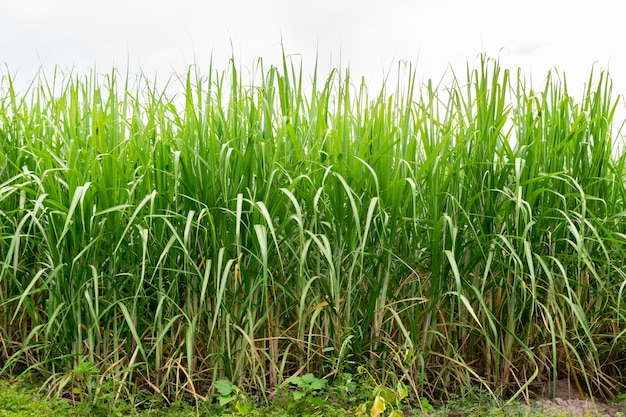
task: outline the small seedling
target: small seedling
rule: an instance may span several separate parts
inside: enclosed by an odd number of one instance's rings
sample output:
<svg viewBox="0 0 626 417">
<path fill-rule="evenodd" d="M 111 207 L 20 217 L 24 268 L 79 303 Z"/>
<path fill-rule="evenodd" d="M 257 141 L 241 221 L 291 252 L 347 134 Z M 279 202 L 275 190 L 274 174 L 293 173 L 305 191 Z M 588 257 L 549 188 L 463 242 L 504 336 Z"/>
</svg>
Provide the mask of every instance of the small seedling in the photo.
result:
<svg viewBox="0 0 626 417">
<path fill-rule="evenodd" d="M 213 385 L 219 394 L 218 399 L 220 406 L 225 406 L 231 402 L 236 401 L 234 405 L 235 408 L 240 415 L 246 415 L 249 411 L 248 400 L 244 392 L 238 387 L 227 379 L 222 379 L 213 382 Z"/>
<path fill-rule="evenodd" d="M 297 405 L 303 402 L 311 405 L 322 406 L 324 403 L 323 399 L 318 396 L 317 393 L 326 387 L 327 380 L 323 378 L 317 378 L 312 373 L 309 373 L 301 376 L 292 377 L 289 382 L 298 388 L 293 393 L 293 400 L 288 403 L 288 409 L 292 409 Z"/>
<path fill-rule="evenodd" d="M 355 377 L 350 373 L 340 373 L 333 383 L 332 389 L 335 395 L 342 399 L 344 403 L 353 405 L 358 403 L 367 398 L 367 394 L 363 388 L 359 386 Z"/>
<path fill-rule="evenodd" d="M 379 385 L 374 388 L 373 393 L 374 400 L 371 405 L 367 402 L 362 403 L 355 412 L 356 416 L 365 415 L 369 408 L 369 415 L 372 417 L 378 417 L 389 409 L 388 417 L 403 417 L 404 415 L 400 408 L 403 400 L 408 397 L 408 391 L 406 386 L 403 382 L 399 381 L 396 385 L 394 390 L 383 385 Z M 420 403 L 423 411 L 427 413 L 434 411 L 434 408 L 430 405 L 426 399 L 421 399 Z"/>
<path fill-rule="evenodd" d="M 71 371 L 73 384 L 72 393 L 74 395 L 78 395 L 80 401 L 86 400 L 87 396 L 92 394 L 98 385 L 97 377 L 100 373 L 100 369 L 96 366 L 94 362 L 82 362 Z"/>
</svg>

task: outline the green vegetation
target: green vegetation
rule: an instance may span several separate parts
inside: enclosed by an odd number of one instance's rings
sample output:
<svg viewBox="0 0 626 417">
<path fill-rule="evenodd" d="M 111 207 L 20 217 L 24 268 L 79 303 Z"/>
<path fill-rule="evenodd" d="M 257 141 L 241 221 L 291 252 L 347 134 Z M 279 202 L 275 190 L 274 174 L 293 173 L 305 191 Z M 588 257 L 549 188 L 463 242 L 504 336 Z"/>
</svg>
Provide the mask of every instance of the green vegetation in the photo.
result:
<svg viewBox="0 0 626 417">
<path fill-rule="evenodd" d="M 124 399 L 111 401 L 101 398 L 97 401 L 84 401 L 72 406 L 66 400 L 46 398 L 38 393 L 36 386 L 29 382 L 26 374 L 17 379 L 9 380 L 0 380 L 0 417 L 52 416 L 57 417 L 100 417 L 117 416 L 162 417 L 220 416 L 231 417 L 275 417 L 318 416 L 339 417 L 369 415 L 391 416 L 468 417 L 573 417 L 567 411 L 555 412 L 543 410 L 541 406 L 525 407 L 515 403 L 504 405 L 495 401 L 491 395 L 485 392 L 476 391 L 463 398 L 455 396 L 437 409 L 431 406 L 425 407 L 427 415 L 420 408 L 411 408 L 407 403 L 403 408 L 397 407 L 407 393 L 400 383 L 394 391 L 382 386 L 368 387 L 360 387 L 351 393 L 351 398 L 346 398 L 340 383 L 317 393 L 324 396 L 324 404 L 306 407 L 305 402 L 294 408 L 288 408 L 288 397 L 276 398 L 269 406 L 247 401 L 245 409 L 231 402 L 221 403 L 223 397 L 221 393 L 214 395 L 220 400 L 219 405 L 212 398 L 193 404 L 179 401 L 169 404 L 161 400 L 153 399 L 136 407 L 130 406 Z M 583 414 L 590 417 L 607 415 L 600 412 L 595 413 L 588 411 Z M 613 410 L 612 414 L 616 417 L 624 417 L 624 412 Z M 366 399 L 360 406 L 355 407 L 355 401 Z M 381 409 L 385 405 L 384 414 L 377 414 Z M 227 385 L 219 385 L 218 392 Z M 363 390 L 370 388 L 369 394 Z"/>
<path fill-rule="evenodd" d="M 400 66 L 398 83 L 370 96 L 366 84 L 355 84 L 347 71 L 333 70 L 327 78 L 303 76 L 303 69 L 285 57 L 282 68 L 265 68 L 259 59 L 246 80 L 233 61 L 227 70 L 191 71 L 181 79 L 182 93 L 170 96 L 140 75 L 135 81 L 118 73 L 41 77 L 25 91 L 16 91 L 12 77 L 3 75 L 0 86 L 0 367 L 5 375 L 29 371 L 41 378 L 47 394 L 93 405 L 125 399 L 133 406 L 196 399 L 196 411 L 211 398 L 239 414 L 249 412 L 248 396 L 270 403 L 284 390 L 293 410 L 320 406 L 326 383 L 354 393 L 350 376 L 366 369 L 375 398 L 354 398 L 354 408 L 365 402 L 368 414 L 384 399 L 389 414 L 409 404 L 424 411 L 435 401 L 463 396 L 479 387 L 494 398 L 524 399 L 532 382 L 569 377 L 580 392 L 610 397 L 626 392 L 626 152 L 614 144 L 613 116 L 616 106 L 607 74 L 591 75 L 581 101 L 569 96 L 566 81 L 551 74 L 539 91 L 489 58 L 446 85 L 417 84 L 414 68 Z"/>
<path fill-rule="evenodd" d="M 10 384 L 5 380 L 0 380 L 0 416 L 4 417 L 13 416 L 18 416 L 22 417 L 31 416 L 54 416 L 61 415 L 69 409 L 68 404 L 58 400 L 44 400 L 37 396 L 34 392 L 14 382 Z"/>
</svg>

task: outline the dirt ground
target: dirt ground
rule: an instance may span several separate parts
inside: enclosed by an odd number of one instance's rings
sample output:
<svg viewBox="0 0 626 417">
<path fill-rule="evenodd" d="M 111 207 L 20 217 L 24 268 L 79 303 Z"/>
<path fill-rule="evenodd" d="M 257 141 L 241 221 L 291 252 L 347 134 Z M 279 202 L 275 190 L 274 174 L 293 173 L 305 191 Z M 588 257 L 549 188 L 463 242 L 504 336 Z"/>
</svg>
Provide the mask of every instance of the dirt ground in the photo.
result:
<svg viewBox="0 0 626 417">
<path fill-rule="evenodd" d="M 586 417 L 587 416 L 594 416 L 613 417 L 622 415 L 626 415 L 626 404 L 623 402 L 611 404 L 597 400 L 593 401 L 588 398 L 582 399 L 575 386 L 567 380 L 565 379 L 557 381 L 556 391 L 554 393 L 552 384 L 540 387 L 534 387 L 534 396 L 533 403 L 530 407 L 536 408 L 549 412 L 557 412 L 566 415 Z"/>
</svg>

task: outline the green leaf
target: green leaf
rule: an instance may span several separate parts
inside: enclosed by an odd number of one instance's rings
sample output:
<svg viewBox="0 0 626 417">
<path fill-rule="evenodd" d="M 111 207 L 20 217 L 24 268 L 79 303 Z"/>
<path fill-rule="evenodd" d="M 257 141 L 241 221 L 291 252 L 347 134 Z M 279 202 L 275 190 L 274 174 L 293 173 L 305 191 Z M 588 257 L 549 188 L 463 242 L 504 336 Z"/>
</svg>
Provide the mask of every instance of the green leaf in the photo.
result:
<svg viewBox="0 0 626 417">
<path fill-rule="evenodd" d="M 301 381 L 309 384 L 317 380 L 317 379 L 312 373 L 308 373 L 301 377 Z"/>
<path fill-rule="evenodd" d="M 301 391 L 294 391 L 293 394 L 293 399 L 297 401 L 305 397 L 306 393 L 307 392 Z"/>
<path fill-rule="evenodd" d="M 381 387 L 379 390 L 378 395 L 382 397 L 387 403 L 393 403 L 395 400 L 395 392 L 392 390 L 386 387 Z"/>
<path fill-rule="evenodd" d="M 322 389 L 326 386 L 327 382 L 327 380 L 323 379 L 317 379 L 310 383 L 310 385 L 311 389 L 316 390 Z"/>
<path fill-rule="evenodd" d="M 234 388 L 236 388 L 229 380 L 225 379 L 221 379 L 213 382 L 213 385 L 218 392 L 223 396 L 228 396 L 233 392 Z"/>
<path fill-rule="evenodd" d="M 299 387 L 302 386 L 303 382 L 303 378 L 301 377 L 295 376 L 297 377 L 292 377 L 289 381 L 290 383 Z"/>
<path fill-rule="evenodd" d="M 420 398 L 420 406 L 423 412 L 427 413 L 431 413 L 435 411 L 434 407 L 432 406 L 426 398 Z"/>
<path fill-rule="evenodd" d="M 220 396 L 218 397 L 220 405 L 221 406 L 223 406 L 235 400 L 237 397 L 233 395 L 229 396 Z"/>
<path fill-rule="evenodd" d="M 310 397 L 308 400 L 309 403 L 320 407 L 324 405 L 324 401 L 322 398 L 318 397 Z"/>
</svg>

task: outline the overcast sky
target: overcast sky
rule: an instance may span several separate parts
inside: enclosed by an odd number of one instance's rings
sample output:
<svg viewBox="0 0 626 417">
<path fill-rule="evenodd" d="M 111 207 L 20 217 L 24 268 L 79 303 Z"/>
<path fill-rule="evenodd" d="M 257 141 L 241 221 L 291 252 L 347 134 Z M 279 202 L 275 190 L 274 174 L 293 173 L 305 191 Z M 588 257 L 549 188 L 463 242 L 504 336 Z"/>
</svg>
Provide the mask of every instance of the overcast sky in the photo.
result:
<svg viewBox="0 0 626 417">
<path fill-rule="evenodd" d="M 107 72 L 112 66 L 166 78 L 173 72 L 184 73 L 189 65 L 195 62 L 201 70 L 207 68 L 212 54 L 215 67 L 225 69 L 233 52 L 240 65 L 250 66 L 255 58 L 262 57 L 266 63 L 279 63 L 282 41 L 286 54 L 301 54 L 305 72 L 311 71 L 316 55 L 320 60 L 320 68 L 325 71 L 332 66 L 350 66 L 352 76 L 364 76 L 369 83 L 376 86 L 399 59 L 415 62 L 419 78 L 440 78 L 450 64 L 462 68 L 466 62 L 475 65 L 480 52 L 499 59 L 504 66 L 513 69 L 519 67 L 540 86 L 549 68 L 556 68 L 567 75 L 569 87 L 582 86 L 595 62 L 597 70 L 608 69 L 614 81 L 614 94 L 626 93 L 626 28 L 620 2 L 609 0 L 583 1 L 546 0 L 511 1 L 501 0 L 387 0 L 383 1 L 331 0 L 304 1 L 290 0 L 233 0 L 211 1 L 189 0 L 115 0 L 101 1 L 79 0 L 0 0 L 0 74 L 10 73 L 23 82 L 32 78 L 40 67 L 49 72 L 56 64 L 63 69 L 84 72 L 95 66 L 99 72 Z"/>
</svg>

